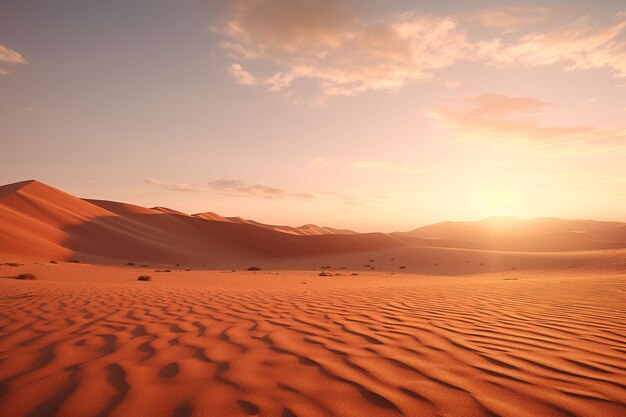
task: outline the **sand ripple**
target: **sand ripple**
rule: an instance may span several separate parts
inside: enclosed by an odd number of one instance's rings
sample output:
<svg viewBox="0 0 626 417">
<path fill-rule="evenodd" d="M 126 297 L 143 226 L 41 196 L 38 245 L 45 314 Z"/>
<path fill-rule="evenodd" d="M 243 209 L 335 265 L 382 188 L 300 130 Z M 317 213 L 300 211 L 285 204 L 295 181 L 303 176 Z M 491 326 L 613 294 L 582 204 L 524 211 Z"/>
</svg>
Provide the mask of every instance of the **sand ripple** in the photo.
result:
<svg viewBox="0 0 626 417">
<path fill-rule="evenodd" d="M 177 288 L 138 283 L 110 286 L 46 282 L 3 282 L 0 298 L 0 417 L 75 416 L 299 416 L 593 416 L 626 416 L 626 282 L 615 277 L 606 279 L 493 281 L 476 283 L 462 280 L 389 287 L 312 289 L 302 285 L 272 290 Z"/>
</svg>

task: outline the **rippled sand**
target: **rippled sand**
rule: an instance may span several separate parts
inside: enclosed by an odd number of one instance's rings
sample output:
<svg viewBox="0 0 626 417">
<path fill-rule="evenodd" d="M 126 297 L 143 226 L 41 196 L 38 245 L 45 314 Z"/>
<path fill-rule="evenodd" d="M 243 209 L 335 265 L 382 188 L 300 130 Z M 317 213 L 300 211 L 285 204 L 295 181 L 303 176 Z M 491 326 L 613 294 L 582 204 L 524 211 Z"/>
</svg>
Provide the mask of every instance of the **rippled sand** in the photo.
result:
<svg viewBox="0 0 626 417">
<path fill-rule="evenodd" d="M 64 283 L 61 268 L 55 281 L 0 280 L 0 417 L 39 416 L 299 416 L 626 416 L 626 277 L 622 275 L 601 276 L 589 274 L 574 276 L 536 272 L 467 277 L 426 277 L 377 273 L 355 276 L 318 277 L 316 272 L 295 271 L 272 274 L 206 272 L 159 275 L 151 282 L 136 282 L 127 271 L 109 282 L 89 278 L 89 269 L 84 267 L 83 278 Z"/>
</svg>

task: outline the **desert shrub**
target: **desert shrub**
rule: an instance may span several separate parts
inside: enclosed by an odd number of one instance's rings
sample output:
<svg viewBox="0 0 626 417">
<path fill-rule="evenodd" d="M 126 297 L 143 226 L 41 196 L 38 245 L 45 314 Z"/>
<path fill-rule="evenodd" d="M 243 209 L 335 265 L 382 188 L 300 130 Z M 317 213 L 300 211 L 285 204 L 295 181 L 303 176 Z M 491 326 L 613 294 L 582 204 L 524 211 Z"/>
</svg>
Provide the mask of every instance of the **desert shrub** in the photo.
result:
<svg viewBox="0 0 626 417">
<path fill-rule="evenodd" d="M 333 267 L 329 266 L 321 266 L 321 269 L 324 270 L 329 270 Z"/>
<path fill-rule="evenodd" d="M 367 264 L 366 265 L 365 263 L 364 268 L 371 268 L 371 265 Z"/>
<path fill-rule="evenodd" d="M 323 271 L 319 273 L 319 276 L 325 276 L 323 277 L 333 276 L 333 274 L 329 272 L 325 271 Z"/>
<path fill-rule="evenodd" d="M 127 262 L 126 265 L 129 266 L 135 266 L 136 264 L 132 262 Z"/>
<path fill-rule="evenodd" d="M 189 272 L 190 271 L 192 270 L 190 269 L 185 269 L 185 271 Z"/>
<path fill-rule="evenodd" d="M 51 260 L 50 263 L 53 264 L 57 264 L 58 262 L 54 260 Z"/>
<path fill-rule="evenodd" d="M 369 262 L 372 263 L 376 261 L 374 259 L 370 259 Z"/>
<path fill-rule="evenodd" d="M 359 274 L 355 272 L 351 273 L 352 276 L 358 276 Z"/>
<path fill-rule="evenodd" d="M 252 266 L 246 269 L 249 271 L 261 271 L 261 268 L 254 266 Z"/>
<path fill-rule="evenodd" d="M 9 263 L 4 263 L 3 265 L 12 267 L 16 267 L 21 265 L 21 264 L 13 262 L 7 262 Z"/>
<path fill-rule="evenodd" d="M 16 278 L 16 279 L 25 280 L 37 280 L 37 276 L 31 273 L 22 273 L 24 274 L 19 274 Z"/>
<path fill-rule="evenodd" d="M 80 263 L 80 260 L 70 260 L 67 262 L 72 263 L 78 263 L 76 264 Z"/>
<path fill-rule="evenodd" d="M 178 263 L 174 265 L 177 267 L 178 267 L 181 265 Z"/>
<path fill-rule="evenodd" d="M 406 266 L 402 265 L 404 266 L 401 266 L 398 268 L 403 270 L 406 269 Z"/>
<path fill-rule="evenodd" d="M 136 279 L 139 281 L 151 281 L 152 279 L 152 277 L 148 275 L 141 275 Z"/>
</svg>

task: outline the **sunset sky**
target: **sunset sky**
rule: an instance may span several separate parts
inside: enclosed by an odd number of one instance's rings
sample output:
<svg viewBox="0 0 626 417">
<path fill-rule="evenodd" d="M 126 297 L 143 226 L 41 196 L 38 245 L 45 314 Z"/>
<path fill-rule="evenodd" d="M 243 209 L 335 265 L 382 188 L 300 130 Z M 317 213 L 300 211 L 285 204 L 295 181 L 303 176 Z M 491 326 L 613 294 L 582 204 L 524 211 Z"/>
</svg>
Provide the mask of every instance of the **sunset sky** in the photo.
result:
<svg viewBox="0 0 626 417">
<path fill-rule="evenodd" d="M 496 215 L 626 220 L 626 7 L 623 1 L 508 2 L 504 1 L 303 1 L 299 0 L 201 1 L 2 1 L 0 5 L 0 184 L 35 178 L 78 196 L 121 201 L 147 206 L 160 205 L 190 213 L 209 211 L 271 223 L 296 225 L 310 223 L 368 231 L 406 230 L 442 220 L 475 220 Z"/>
</svg>

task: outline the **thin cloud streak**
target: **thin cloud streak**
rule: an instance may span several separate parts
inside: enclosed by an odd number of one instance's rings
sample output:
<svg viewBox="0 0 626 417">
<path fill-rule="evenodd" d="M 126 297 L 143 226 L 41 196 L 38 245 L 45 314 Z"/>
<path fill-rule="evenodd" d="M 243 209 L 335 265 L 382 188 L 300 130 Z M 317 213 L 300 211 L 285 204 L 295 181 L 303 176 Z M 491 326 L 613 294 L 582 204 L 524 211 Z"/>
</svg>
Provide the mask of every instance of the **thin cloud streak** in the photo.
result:
<svg viewBox="0 0 626 417">
<path fill-rule="evenodd" d="M 185 183 L 171 182 L 165 182 L 154 179 L 148 177 L 143 180 L 144 182 L 158 187 L 164 189 L 172 191 L 189 192 L 195 192 L 204 191 L 208 188 L 200 185 L 194 185 Z"/>
</svg>

